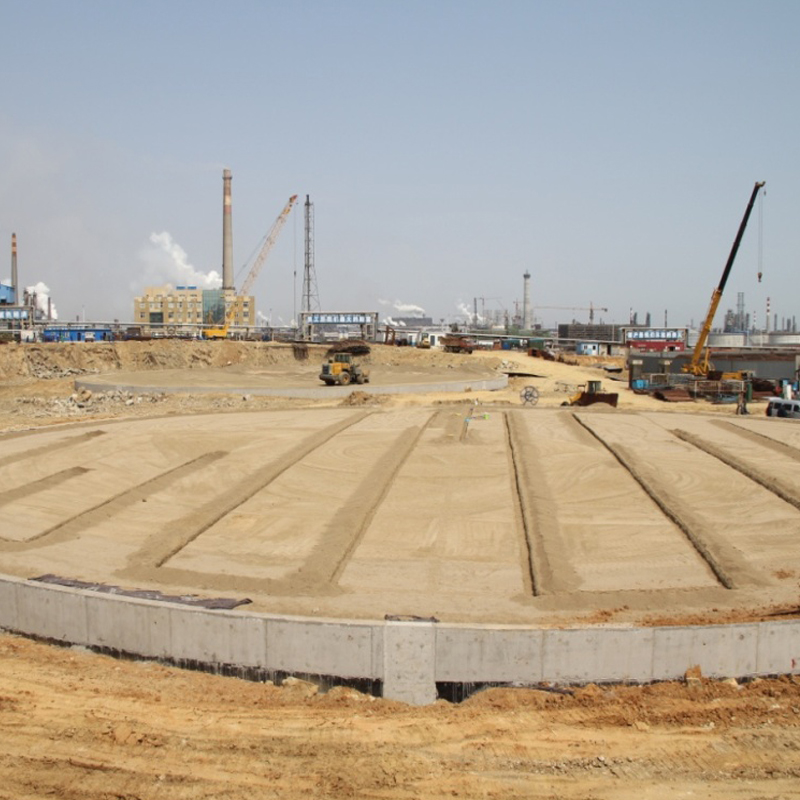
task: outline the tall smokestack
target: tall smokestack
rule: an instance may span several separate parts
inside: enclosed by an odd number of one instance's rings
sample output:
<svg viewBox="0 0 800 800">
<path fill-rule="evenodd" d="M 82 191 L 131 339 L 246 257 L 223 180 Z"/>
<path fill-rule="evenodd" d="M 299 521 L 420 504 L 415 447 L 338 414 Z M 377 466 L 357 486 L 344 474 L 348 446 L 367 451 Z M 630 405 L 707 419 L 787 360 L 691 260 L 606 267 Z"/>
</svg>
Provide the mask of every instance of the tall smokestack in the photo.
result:
<svg viewBox="0 0 800 800">
<path fill-rule="evenodd" d="M 524 280 L 523 307 L 523 330 L 528 331 L 532 330 L 532 318 L 530 300 L 530 273 L 526 270 L 523 276 Z"/>
<path fill-rule="evenodd" d="M 222 289 L 234 290 L 233 265 L 232 220 L 231 182 L 232 178 L 230 169 L 224 169 L 223 174 L 223 244 Z"/>
<path fill-rule="evenodd" d="M 11 249 L 11 278 L 14 295 L 14 305 L 20 305 L 18 283 L 17 260 L 17 245 L 16 234 L 12 232 Z"/>
</svg>

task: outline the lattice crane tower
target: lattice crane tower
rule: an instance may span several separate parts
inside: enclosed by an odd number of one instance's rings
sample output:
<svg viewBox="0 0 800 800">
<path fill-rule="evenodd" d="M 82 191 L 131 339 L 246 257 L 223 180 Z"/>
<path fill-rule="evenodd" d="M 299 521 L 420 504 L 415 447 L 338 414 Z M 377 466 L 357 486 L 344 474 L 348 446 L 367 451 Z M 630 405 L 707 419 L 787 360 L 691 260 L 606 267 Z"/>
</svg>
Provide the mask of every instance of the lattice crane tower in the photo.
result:
<svg viewBox="0 0 800 800">
<path fill-rule="evenodd" d="M 320 305 L 314 261 L 314 208 L 307 194 L 306 196 L 305 207 L 305 261 L 302 294 L 301 311 L 308 313 L 320 310 Z"/>
</svg>

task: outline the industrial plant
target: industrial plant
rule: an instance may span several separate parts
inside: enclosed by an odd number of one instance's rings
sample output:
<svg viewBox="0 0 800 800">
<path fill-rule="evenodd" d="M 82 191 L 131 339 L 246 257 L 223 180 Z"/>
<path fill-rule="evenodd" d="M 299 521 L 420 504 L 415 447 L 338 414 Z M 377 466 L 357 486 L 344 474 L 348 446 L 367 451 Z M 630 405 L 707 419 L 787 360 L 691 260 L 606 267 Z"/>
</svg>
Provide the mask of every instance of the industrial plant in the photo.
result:
<svg viewBox="0 0 800 800">
<path fill-rule="evenodd" d="M 47 297 L 44 310 L 34 287 L 20 291 L 17 258 L 17 235 L 12 232 L 11 243 L 11 284 L 0 283 L 0 339 L 23 341 L 34 340 L 37 331 L 53 319 L 51 299 Z"/>
<path fill-rule="evenodd" d="M 168 335 L 191 334 L 198 336 L 204 331 L 207 338 L 225 338 L 229 330 L 248 330 L 254 328 L 256 319 L 255 298 L 244 291 L 237 295 L 234 284 L 233 265 L 232 202 L 232 172 L 226 168 L 223 173 L 222 283 L 221 289 L 200 289 L 196 286 L 170 286 L 147 287 L 144 294 L 134 299 L 133 319 L 140 333 L 156 332 Z"/>
<path fill-rule="evenodd" d="M 304 265 L 300 312 L 290 326 L 273 326 L 257 314 L 257 298 L 250 292 L 297 200 L 297 194 L 289 198 L 264 239 L 240 287 L 234 285 L 232 172 L 223 169 L 222 222 L 222 272 L 220 288 L 168 284 L 146 287 L 143 293 L 133 299 L 131 320 L 110 322 L 56 322 L 33 291 L 20 291 L 16 234 L 11 237 L 11 285 L 0 285 L 0 339 L 23 341 L 108 341 L 126 339 L 178 338 L 211 340 L 232 339 L 326 342 L 355 339 L 403 346 L 447 348 L 446 339 L 456 333 L 469 337 L 469 348 L 500 349 L 510 347 L 567 352 L 582 356 L 629 356 L 638 381 L 646 374 L 688 374 L 698 379 L 713 371 L 709 353 L 716 350 L 716 361 L 725 362 L 725 373 L 750 373 L 759 377 L 796 379 L 795 351 L 800 345 L 795 317 L 780 320 L 766 307 L 763 326 L 755 327 L 755 314 L 746 313 L 744 292 L 738 292 L 735 309 L 726 310 L 717 328 L 714 323 L 726 283 L 757 195 L 765 185 L 756 182 L 719 286 L 714 291 L 708 313 L 700 328 L 669 325 L 665 311 L 663 324 L 654 323 L 648 311 L 641 322 L 632 308 L 627 322 L 605 321 L 608 308 L 590 302 L 582 306 L 536 305 L 532 300 L 532 275 L 527 268 L 522 274 L 522 300 L 511 309 L 487 307 L 487 297 L 472 297 L 472 308 L 455 321 L 419 316 L 382 318 L 375 309 L 329 309 L 321 305 L 317 285 L 314 238 L 314 205 L 307 194 L 304 205 Z M 546 311 L 566 316 L 571 320 L 547 329 L 539 320 Z"/>
</svg>

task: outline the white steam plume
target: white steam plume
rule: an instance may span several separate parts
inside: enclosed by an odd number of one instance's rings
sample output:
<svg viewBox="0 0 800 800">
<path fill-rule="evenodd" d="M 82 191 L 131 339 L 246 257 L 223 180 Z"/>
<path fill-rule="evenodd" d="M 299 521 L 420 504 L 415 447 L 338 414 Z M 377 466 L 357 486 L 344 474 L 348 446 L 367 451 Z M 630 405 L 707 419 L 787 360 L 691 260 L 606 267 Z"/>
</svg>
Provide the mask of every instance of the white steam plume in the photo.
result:
<svg viewBox="0 0 800 800">
<path fill-rule="evenodd" d="M 48 300 L 50 297 L 50 291 L 47 285 L 40 281 L 34 285 L 26 287 L 25 291 L 31 296 L 35 295 L 36 299 L 36 308 L 46 317 L 48 310 Z M 50 317 L 54 320 L 58 319 L 58 314 L 54 303 L 50 303 Z"/>
<path fill-rule="evenodd" d="M 462 301 L 457 301 L 456 307 L 461 315 L 466 316 L 468 323 L 477 320 L 478 323 L 484 323 L 484 318 L 479 314 L 475 315 L 474 310 L 470 308 L 467 304 Z"/>
<path fill-rule="evenodd" d="M 417 317 L 421 317 L 425 315 L 425 311 L 422 307 L 412 304 L 402 302 L 398 300 L 393 302 L 379 298 L 378 302 L 382 305 L 390 306 L 399 312 L 407 316 Z"/>
<path fill-rule="evenodd" d="M 216 289 L 221 287 L 222 281 L 221 275 L 213 270 L 206 273 L 200 271 L 190 264 L 185 250 L 176 242 L 168 232 L 164 231 L 160 233 L 152 233 L 149 238 L 151 245 L 142 249 L 140 256 L 145 263 L 144 285 L 171 284 L 175 286 L 196 286 L 201 289 Z"/>
</svg>

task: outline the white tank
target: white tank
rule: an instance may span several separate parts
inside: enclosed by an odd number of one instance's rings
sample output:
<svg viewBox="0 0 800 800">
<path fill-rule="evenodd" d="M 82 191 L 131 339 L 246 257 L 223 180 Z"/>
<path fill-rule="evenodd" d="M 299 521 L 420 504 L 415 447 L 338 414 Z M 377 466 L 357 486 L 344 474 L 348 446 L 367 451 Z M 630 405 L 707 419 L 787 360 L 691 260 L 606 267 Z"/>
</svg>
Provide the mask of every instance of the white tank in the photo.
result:
<svg viewBox="0 0 800 800">
<path fill-rule="evenodd" d="M 800 345 L 800 333 L 777 332 L 773 333 L 770 333 L 768 337 L 768 346 L 775 346 Z"/>
<path fill-rule="evenodd" d="M 709 333 L 708 346 L 713 347 L 734 348 L 743 347 L 749 344 L 747 333 Z"/>
</svg>

